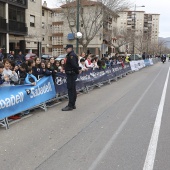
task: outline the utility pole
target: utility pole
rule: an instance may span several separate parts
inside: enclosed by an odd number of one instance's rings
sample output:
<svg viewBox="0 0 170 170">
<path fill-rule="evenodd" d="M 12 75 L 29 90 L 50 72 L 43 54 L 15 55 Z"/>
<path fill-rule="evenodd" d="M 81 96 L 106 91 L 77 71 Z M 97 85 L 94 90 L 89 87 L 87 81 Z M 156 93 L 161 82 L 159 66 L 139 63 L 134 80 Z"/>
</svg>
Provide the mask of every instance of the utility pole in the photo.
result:
<svg viewBox="0 0 170 170">
<path fill-rule="evenodd" d="M 79 10 L 80 6 L 79 8 L 80 4 L 80 0 L 77 0 L 77 24 L 76 22 L 77 26 L 76 24 L 77 30 L 78 33 L 79 31 Z M 76 52 L 78 55 L 79 50 L 78 52 L 79 46 L 79 41 L 77 37 L 76 39 Z"/>
</svg>

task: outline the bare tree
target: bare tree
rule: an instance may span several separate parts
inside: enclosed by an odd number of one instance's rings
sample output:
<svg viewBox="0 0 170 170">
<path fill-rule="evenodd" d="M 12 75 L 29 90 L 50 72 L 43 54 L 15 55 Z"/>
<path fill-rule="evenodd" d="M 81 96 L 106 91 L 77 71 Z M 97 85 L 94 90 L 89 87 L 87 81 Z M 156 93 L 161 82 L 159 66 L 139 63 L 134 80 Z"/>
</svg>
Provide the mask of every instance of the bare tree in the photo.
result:
<svg viewBox="0 0 170 170">
<path fill-rule="evenodd" d="M 128 45 L 133 43 L 134 39 L 134 31 L 130 30 L 129 31 L 125 30 L 120 30 L 116 28 L 113 30 L 114 37 L 115 37 L 113 41 L 112 46 L 117 50 L 115 51 L 119 53 L 120 51 L 121 53 L 120 48 L 123 46 Z"/>
<path fill-rule="evenodd" d="M 100 30 L 102 33 L 105 22 L 109 20 L 109 16 L 117 15 L 118 12 L 128 7 L 129 3 L 125 0 L 102 0 L 94 1 L 84 0 L 80 0 L 80 5 L 79 3 L 80 10 L 79 14 L 80 18 L 80 31 L 83 35 L 82 39 L 79 40 L 79 43 L 83 46 L 83 50 L 86 51 L 87 47 L 97 34 Z M 76 4 L 78 2 L 71 0 L 64 0 L 63 3 L 64 5 L 60 6 L 64 9 L 64 13 L 68 21 L 69 27 L 73 34 L 74 33 L 76 32 L 76 27 L 72 27 L 72 22 L 76 23 L 77 13 Z"/>
</svg>

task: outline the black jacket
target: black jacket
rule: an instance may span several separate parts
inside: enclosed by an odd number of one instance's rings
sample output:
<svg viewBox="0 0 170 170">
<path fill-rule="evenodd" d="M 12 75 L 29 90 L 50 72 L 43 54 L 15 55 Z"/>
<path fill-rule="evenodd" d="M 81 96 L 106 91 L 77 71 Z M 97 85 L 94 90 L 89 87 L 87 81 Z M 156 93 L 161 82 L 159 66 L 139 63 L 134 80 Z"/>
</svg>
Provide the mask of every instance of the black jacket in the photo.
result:
<svg viewBox="0 0 170 170">
<path fill-rule="evenodd" d="M 78 56 L 73 52 L 75 51 L 71 51 L 71 52 L 67 54 L 66 58 L 66 62 L 65 69 L 66 75 L 68 73 L 72 73 L 70 72 L 74 73 L 79 74 L 80 66 L 79 68 L 78 60 Z"/>
</svg>

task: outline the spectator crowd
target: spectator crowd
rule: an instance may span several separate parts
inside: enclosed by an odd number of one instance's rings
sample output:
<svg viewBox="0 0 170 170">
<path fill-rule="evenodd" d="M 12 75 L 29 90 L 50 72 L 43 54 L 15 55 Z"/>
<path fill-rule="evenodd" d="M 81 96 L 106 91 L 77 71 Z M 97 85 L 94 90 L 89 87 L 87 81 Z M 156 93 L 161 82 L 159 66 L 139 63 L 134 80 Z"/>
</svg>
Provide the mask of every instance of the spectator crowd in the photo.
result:
<svg viewBox="0 0 170 170">
<path fill-rule="evenodd" d="M 35 56 L 30 58 L 28 58 L 21 53 L 23 52 L 19 52 L 16 56 L 13 50 L 5 59 L 1 51 L 0 52 L 0 87 L 4 86 L 15 85 L 27 84 L 28 85 L 35 85 L 38 80 L 44 76 L 47 76 L 52 75 L 54 80 L 55 78 L 56 73 L 60 72 L 61 73 L 65 73 L 65 66 L 66 58 L 63 59 L 59 61 L 52 57 L 48 60 L 44 60 L 39 57 Z M 129 57 L 127 56 L 120 56 L 117 54 L 113 57 L 106 56 L 101 58 L 100 60 L 98 56 L 91 54 L 86 55 L 86 53 L 82 52 L 79 57 L 79 67 L 81 67 L 82 71 L 86 71 L 90 69 L 105 69 L 111 66 L 117 64 L 121 64 L 123 68 L 124 67 L 124 63 L 129 61 Z"/>
<path fill-rule="evenodd" d="M 59 61 L 52 57 L 48 60 L 44 60 L 37 56 L 28 57 L 27 54 L 25 57 L 20 51 L 16 56 L 13 51 L 5 58 L 0 49 L 0 88 L 5 86 L 18 85 L 32 85 L 32 86 L 36 85 L 37 81 L 44 76 L 48 76 L 52 75 L 54 81 L 57 72 L 58 73 L 65 73 L 65 68 L 66 58 L 63 59 Z M 86 71 L 90 69 L 105 69 L 111 66 L 117 64 L 121 64 L 123 68 L 124 67 L 124 63 L 129 61 L 129 57 L 127 56 L 121 56 L 117 54 L 113 57 L 105 56 L 101 59 L 96 55 L 90 54 L 86 55 L 86 53 L 82 52 L 79 57 L 79 68 L 80 66 L 82 71 Z M 29 114 L 30 110 L 26 110 L 28 111 L 25 111 L 21 114 L 9 117 L 11 119 L 18 119 L 22 116 L 28 114 Z"/>
</svg>

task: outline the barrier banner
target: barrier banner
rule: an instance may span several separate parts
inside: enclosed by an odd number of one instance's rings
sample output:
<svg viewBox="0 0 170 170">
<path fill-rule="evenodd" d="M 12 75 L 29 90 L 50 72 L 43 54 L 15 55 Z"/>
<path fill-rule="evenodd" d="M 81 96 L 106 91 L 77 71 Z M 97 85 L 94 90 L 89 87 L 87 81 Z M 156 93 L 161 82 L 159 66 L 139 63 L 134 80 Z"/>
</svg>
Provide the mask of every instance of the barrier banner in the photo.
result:
<svg viewBox="0 0 170 170">
<path fill-rule="evenodd" d="M 66 74 L 64 73 L 56 73 L 55 82 L 56 93 L 58 94 L 59 93 L 66 94 L 67 92 L 67 81 Z"/>
<path fill-rule="evenodd" d="M 151 66 L 150 60 L 149 59 L 146 59 L 144 60 L 145 66 Z"/>
<path fill-rule="evenodd" d="M 14 115 L 23 111 L 34 107 L 46 101 L 55 97 L 56 95 L 55 87 L 51 76 L 47 76 L 49 77 L 44 77 L 42 78 L 38 81 L 36 86 L 28 85 L 7 86 L 0 88 L 0 119 Z"/>
<path fill-rule="evenodd" d="M 127 72 L 131 70 L 130 63 L 125 63 L 124 69 L 126 73 Z"/>
<path fill-rule="evenodd" d="M 151 59 L 149 59 L 150 63 L 150 65 L 153 65 L 153 60 Z"/>
<path fill-rule="evenodd" d="M 139 70 L 138 63 L 137 61 L 132 61 L 130 62 L 131 70 L 134 71 L 138 71 Z"/>
<path fill-rule="evenodd" d="M 127 63 L 125 66 L 125 68 L 122 68 L 121 64 L 115 65 L 114 65 L 110 68 L 108 68 L 104 70 L 94 69 L 96 70 L 90 69 L 87 71 L 85 71 L 78 75 L 78 77 L 76 81 L 76 89 L 79 90 L 84 88 L 88 86 L 90 86 L 103 82 L 114 79 L 114 78 L 131 70 L 130 65 Z M 67 79 L 65 74 L 63 73 L 56 73 L 55 84 L 57 94 L 58 93 L 63 94 L 67 94 Z"/>
</svg>

